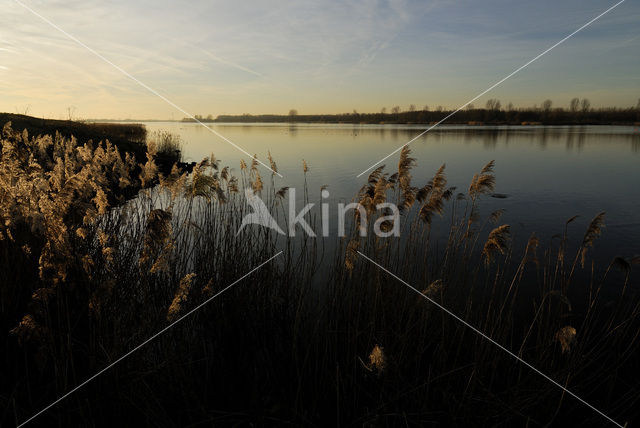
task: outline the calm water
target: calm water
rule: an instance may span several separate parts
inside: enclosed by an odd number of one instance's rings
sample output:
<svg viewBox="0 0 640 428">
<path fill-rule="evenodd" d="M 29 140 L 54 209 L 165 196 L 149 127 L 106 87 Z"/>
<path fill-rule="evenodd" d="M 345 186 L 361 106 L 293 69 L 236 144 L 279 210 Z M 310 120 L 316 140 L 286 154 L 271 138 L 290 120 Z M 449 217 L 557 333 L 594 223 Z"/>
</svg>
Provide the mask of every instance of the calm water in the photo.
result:
<svg viewBox="0 0 640 428">
<path fill-rule="evenodd" d="M 575 215 L 581 216 L 572 227 L 575 239 L 579 240 L 591 218 L 601 211 L 607 211 L 605 232 L 595 248 L 599 259 L 616 255 L 629 256 L 640 252 L 640 132 L 637 127 L 598 126 L 570 127 L 485 127 L 441 126 L 413 142 L 410 147 L 419 165 L 413 171 L 414 185 L 424 185 L 444 162 L 449 183 L 465 192 L 473 175 L 492 159 L 496 161 L 496 192 L 509 196 L 504 199 L 486 198 L 482 205 L 486 212 L 499 208 L 506 209 L 502 221 L 511 224 L 513 233 L 522 238 L 535 231 L 544 239 L 562 231 L 565 220 Z M 302 159 L 306 160 L 310 168 L 308 179 L 311 198 L 319 202 L 320 185 L 328 185 L 331 193 L 330 202 L 349 201 L 366 181 L 366 174 L 359 178 L 355 177 L 373 163 L 419 134 L 425 127 L 410 125 L 309 125 L 269 124 L 214 124 L 214 129 L 265 162 L 268 149 L 276 161 L 283 179 L 277 177 L 276 186 L 301 187 L 303 180 Z M 196 161 L 213 153 L 225 164 L 239 171 L 239 161 L 244 155 L 198 124 L 162 123 L 145 123 L 149 131 L 166 130 L 180 135 L 184 143 L 185 160 Z M 385 161 L 392 173 L 397 166 L 398 154 Z M 267 178 L 271 173 L 263 168 L 260 173 Z"/>
</svg>

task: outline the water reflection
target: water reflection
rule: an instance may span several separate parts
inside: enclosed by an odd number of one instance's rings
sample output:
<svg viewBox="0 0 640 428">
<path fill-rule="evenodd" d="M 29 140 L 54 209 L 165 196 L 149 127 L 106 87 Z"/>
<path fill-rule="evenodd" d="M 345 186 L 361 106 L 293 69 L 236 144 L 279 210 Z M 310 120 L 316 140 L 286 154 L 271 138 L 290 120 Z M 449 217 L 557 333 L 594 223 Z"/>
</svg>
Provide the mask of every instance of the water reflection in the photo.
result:
<svg viewBox="0 0 640 428">
<path fill-rule="evenodd" d="M 638 133 L 634 135 L 632 141 L 632 151 L 636 152 L 640 151 L 640 133 Z"/>
<path fill-rule="evenodd" d="M 567 151 L 571 151 L 573 150 L 574 142 L 574 135 L 572 132 L 568 132 L 567 135 L 566 143 L 566 147 Z"/>
<path fill-rule="evenodd" d="M 607 232 L 612 254 L 640 254 L 637 244 L 640 240 L 640 170 L 640 133 L 632 127 L 602 126 L 543 127 L 539 126 L 440 126 L 423 135 L 411 144 L 412 154 L 418 164 L 413 173 L 414 185 L 419 186 L 427 182 L 440 165 L 446 162 L 449 184 L 466 190 L 474 173 L 490 160 L 496 159 L 497 192 L 510 195 L 507 199 L 488 198 L 483 205 L 487 210 L 505 208 L 504 221 L 514 225 L 523 224 L 518 230 L 524 237 L 535 230 L 542 238 L 560 232 L 566 219 L 579 213 L 585 223 L 598 212 L 607 211 Z M 307 177 L 311 198 L 320 199 L 320 186 L 330 185 L 331 199 L 349 201 L 366 180 L 366 175 L 356 178 L 359 173 L 424 131 L 425 127 L 413 125 L 235 124 L 213 124 L 214 129 L 249 152 L 264 160 L 271 151 L 284 178 L 275 180 L 277 186 L 300 186 L 304 179 L 301 167 L 303 157 L 309 163 L 310 171 Z M 214 152 L 217 158 L 237 171 L 242 154 L 197 124 L 166 123 L 147 123 L 148 131 L 162 129 L 182 135 L 186 160 L 196 161 Z M 388 171 L 393 172 L 398 160 L 397 154 L 385 161 Z M 575 222 L 575 230 L 584 225 Z M 271 174 L 264 171 L 265 178 Z"/>
</svg>

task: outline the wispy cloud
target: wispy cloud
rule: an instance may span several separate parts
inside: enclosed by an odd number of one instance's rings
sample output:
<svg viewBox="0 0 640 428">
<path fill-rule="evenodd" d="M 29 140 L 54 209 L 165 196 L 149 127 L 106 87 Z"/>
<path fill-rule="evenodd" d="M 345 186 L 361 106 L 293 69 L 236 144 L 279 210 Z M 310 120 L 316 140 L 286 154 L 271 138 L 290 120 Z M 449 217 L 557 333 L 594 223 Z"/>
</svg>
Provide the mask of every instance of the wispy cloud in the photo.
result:
<svg viewBox="0 0 640 428">
<path fill-rule="evenodd" d="M 237 69 L 254 75 L 259 77 L 263 77 L 263 75 L 249 68 L 245 67 L 241 65 L 225 59 L 219 57 L 213 54 L 207 50 L 201 48 L 197 48 L 198 51 L 201 52 L 208 57 L 219 63 L 227 65 Z"/>
<path fill-rule="evenodd" d="M 560 3 L 549 0 L 534 4 L 501 0 L 486 0 L 481 8 L 472 0 L 450 2 L 414 0 L 313 1 L 301 0 L 245 1 L 240 8 L 237 2 L 195 0 L 186 8 L 170 0 L 113 0 L 106 3 L 95 0 L 22 0 L 133 75 L 180 102 L 187 110 L 201 113 L 284 112 L 293 107 L 302 112 L 376 110 L 384 105 L 407 104 L 454 105 L 537 52 L 603 8 L 602 0 L 569 0 Z M 80 115 L 108 117 L 170 117 L 172 111 L 96 58 L 25 14 L 25 10 L 7 2 L 0 17 L 0 61 L 2 69 L 0 111 L 30 102 L 34 114 L 47 114 L 76 104 Z M 497 94 L 519 103 L 534 103 L 558 93 L 579 95 L 587 88 L 599 88 L 592 102 L 628 103 L 636 89 L 635 71 L 640 67 L 640 58 L 627 53 L 640 47 L 637 31 L 640 5 L 628 1 L 615 12 L 505 88 L 506 94 Z"/>
</svg>

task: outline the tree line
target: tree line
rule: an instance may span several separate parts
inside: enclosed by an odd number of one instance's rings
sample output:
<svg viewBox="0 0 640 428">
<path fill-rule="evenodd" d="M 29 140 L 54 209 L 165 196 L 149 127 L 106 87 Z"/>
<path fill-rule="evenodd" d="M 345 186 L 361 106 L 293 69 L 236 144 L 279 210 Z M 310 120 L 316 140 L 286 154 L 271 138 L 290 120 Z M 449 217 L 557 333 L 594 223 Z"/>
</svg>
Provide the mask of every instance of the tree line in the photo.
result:
<svg viewBox="0 0 640 428">
<path fill-rule="evenodd" d="M 477 108 L 472 103 L 452 115 L 456 111 L 440 106 L 430 109 L 428 105 L 420 109 L 412 104 L 405 110 L 396 105 L 388 109 L 384 106 L 378 113 L 359 113 L 355 109 L 350 113 L 300 115 L 296 109 L 291 109 L 288 114 L 236 115 L 219 115 L 214 119 L 210 114 L 206 119 L 198 115 L 194 116 L 200 121 L 247 123 L 254 122 L 271 123 L 280 122 L 303 123 L 350 123 L 373 124 L 420 124 L 435 123 L 447 118 L 447 124 L 506 124 L 510 125 L 523 124 L 565 125 L 586 124 L 633 124 L 640 123 L 640 99 L 635 107 L 620 108 L 614 107 L 593 108 L 587 98 L 573 98 L 567 107 L 555 107 L 552 100 L 544 100 L 539 106 L 515 108 L 511 102 L 504 107 L 500 100 L 491 98 L 486 102 L 484 108 Z M 193 118 L 184 118 L 184 122 L 194 122 Z"/>
</svg>

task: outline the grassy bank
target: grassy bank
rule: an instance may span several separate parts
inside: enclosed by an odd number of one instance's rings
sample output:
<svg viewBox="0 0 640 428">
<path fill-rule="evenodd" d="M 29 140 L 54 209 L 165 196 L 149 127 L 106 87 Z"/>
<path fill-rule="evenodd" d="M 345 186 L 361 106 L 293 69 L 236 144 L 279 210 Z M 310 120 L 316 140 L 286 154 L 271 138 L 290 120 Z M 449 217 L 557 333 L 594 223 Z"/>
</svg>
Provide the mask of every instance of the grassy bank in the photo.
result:
<svg viewBox="0 0 640 428">
<path fill-rule="evenodd" d="M 91 140 L 95 143 L 108 140 L 118 148 L 120 152 L 127 152 L 135 155 L 137 159 L 143 160 L 146 150 L 145 145 L 147 134 L 145 127 L 139 124 L 99 123 L 85 123 L 76 121 L 64 120 L 43 119 L 24 115 L 7 113 L 0 113 L 0 126 L 11 121 L 13 129 L 20 131 L 26 129 L 31 136 L 46 135 L 55 136 L 56 132 L 67 138 L 73 137 L 78 141 L 83 143 Z"/>
</svg>

